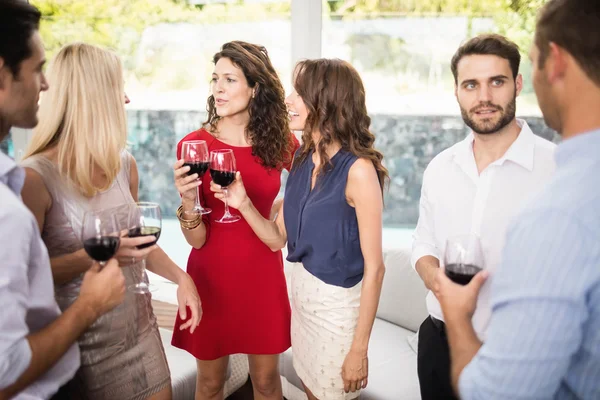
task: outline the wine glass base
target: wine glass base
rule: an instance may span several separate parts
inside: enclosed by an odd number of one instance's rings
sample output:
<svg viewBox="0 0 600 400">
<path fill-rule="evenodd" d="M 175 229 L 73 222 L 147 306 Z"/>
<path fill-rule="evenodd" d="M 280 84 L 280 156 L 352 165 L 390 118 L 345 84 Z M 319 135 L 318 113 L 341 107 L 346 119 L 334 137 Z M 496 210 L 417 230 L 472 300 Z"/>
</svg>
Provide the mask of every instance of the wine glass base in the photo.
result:
<svg viewBox="0 0 600 400">
<path fill-rule="evenodd" d="M 208 214 L 212 212 L 212 209 L 208 208 L 194 208 L 189 212 L 194 213 L 204 215 Z"/>
<path fill-rule="evenodd" d="M 241 216 L 237 215 L 233 215 L 229 214 L 231 215 L 226 215 L 221 218 L 222 219 L 216 220 L 214 221 L 218 223 L 223 223 L 223 224 L 227 223 L 231 223 L 239 221 L 241 218 Z"/>
<path fill-rule="evenodd" d="M 130 285 L 127 288 L 129 292 L 140 294 L 148 294 L 157 290 L 157 288 L 153 285 L 149 285 L 145 283 L 138 283 L 140 284 Z"/>
</svg>

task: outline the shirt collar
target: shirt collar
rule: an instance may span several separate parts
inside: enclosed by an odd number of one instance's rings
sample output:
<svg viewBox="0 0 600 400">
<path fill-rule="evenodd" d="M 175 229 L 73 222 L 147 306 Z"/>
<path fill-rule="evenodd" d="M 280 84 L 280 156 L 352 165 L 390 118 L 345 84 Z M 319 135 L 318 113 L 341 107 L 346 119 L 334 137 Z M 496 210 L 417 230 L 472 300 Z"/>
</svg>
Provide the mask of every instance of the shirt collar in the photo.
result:
<svg viewBox="0 0 600 400">
<path fill-rule="evenodd" d="M 600 160 L 600 129 L 594 130 L 579 134 L 563 141 L 559 144 L 555 153 L 555 159 L 558 166 L 563 165 L 576 158 L 588 158 L 592 157 Z"/>
<path fill-rule="evenodd" d="M 511 145 L 504 155 L 493 164 L 503 164 L 507 159 L 525 168 L 532 172 L 534 165 L 534 159 L 535 137 L 533 133 L 525 120 L 520 119 L 516 119 L 518 125 L 520 126 L 521 130 L 515 141 Z M 454 154 L 455 161 L 460 165 L 464 166 L 474 162 L 473 146 L 474 136 L 472 131 L 456 148 Z"/>
<path fill-rule="evenodd" d="M 3 153 L 0 152 L 0 181 L 6 185 L 19 197 L 24 183 L 25 177 L 25 173 L 23 169 L 16 164 L 14 160 Z"/>
</svg>

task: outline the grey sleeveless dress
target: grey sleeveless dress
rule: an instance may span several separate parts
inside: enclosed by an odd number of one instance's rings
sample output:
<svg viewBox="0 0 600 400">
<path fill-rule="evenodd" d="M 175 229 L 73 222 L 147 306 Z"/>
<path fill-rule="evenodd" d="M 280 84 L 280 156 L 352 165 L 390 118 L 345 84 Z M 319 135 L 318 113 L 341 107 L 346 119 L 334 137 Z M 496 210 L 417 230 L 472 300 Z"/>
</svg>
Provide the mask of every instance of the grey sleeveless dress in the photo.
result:
<svg viewBox="0 0 600 400">
<path fill-rule="evenodd" d="M 170 385 L 170 375 L 156 320 L 152 310 L 150 294 L 141 295 L 127 291 L 124 302 L 113 310 L 99 318 L 79 339 L 81 354 L 81 366 L 71 385 L 71 398 L 97 400 L 130 400 L 145 399 Z M 92 198 L 86 198 L 73 189 L 59 173 L 57 165 L 42 155 L 37 155 L 24 160 L 21 165 L 32 169 L 40 174 L 52 198 L 52 205 L 46 215 L 42 235 L 51 258 L 75 252 L 83 247 L 81 236 L 83 214 L 88 210 L 98 210 L 133 202 L 129 187 L 131 155 L 125 150 L 122 155 L 122 168 L 112 186 Z M 67 308 L 78 298 L 82 275 L 71 281 L 55 287 L 56 300 L 62 310 Z M 139 264 L 122 268 L 128 285 L 138 282 L 140 273 Z M 144 272 L 143 279 L 148 280 Z"/>
</svg>

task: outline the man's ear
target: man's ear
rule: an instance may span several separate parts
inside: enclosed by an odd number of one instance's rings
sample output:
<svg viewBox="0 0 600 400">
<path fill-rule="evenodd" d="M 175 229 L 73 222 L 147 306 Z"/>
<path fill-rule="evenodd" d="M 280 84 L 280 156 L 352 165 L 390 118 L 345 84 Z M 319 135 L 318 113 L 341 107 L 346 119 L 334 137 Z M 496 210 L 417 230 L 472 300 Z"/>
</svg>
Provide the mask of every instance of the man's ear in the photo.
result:
<svg viewBox="0 0 600 400">
<path fill-rule="evenodd" d="M 523 79 L 522 74 L 518 74 L 516 80 L 515 79 L 516 89 L 516 95 L 519 96 L 522 90 L 523 86 Z"/>
</svg>

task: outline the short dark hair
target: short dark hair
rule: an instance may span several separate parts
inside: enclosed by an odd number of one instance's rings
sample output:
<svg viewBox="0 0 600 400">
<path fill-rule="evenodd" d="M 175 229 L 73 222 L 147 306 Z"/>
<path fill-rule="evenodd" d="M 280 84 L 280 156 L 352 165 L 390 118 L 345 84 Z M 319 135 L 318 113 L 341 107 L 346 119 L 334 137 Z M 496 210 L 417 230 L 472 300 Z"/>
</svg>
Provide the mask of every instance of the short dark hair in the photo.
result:
<svg viewBox="0 0 600 400">
<path fill-rule="evenodd" d="M 538 16 L 535 38 L 535 43 L 539 50 L 539 68 L 543 68 L 548 55 L 550 41 L 563 48 L 572 55 L 586 74 L 596 85 L 600 86 L 600 1 L 578 0 L 550 0 L 542 9 Z"/>
<path fill-rule="evenodd" d="M 501 35 L 495 34 L 481 34 L 469 40 L 460 46 L 452 58 L 451 63 L 451 69 L 456 83 L 458 83 L 458 64 L 463 57 L 473 55 L 494 55 L 508 60 L 513 74 L 513 78 L 516 79 L 519 72 L 521 57 L 518 45 Z"/>
<path fill-rule="evenodd" d="M 32 52 L 30 45 L 30 40 L 34 32 L 39 29 L 39 23 L 41 15 L 38 9 L 28 3 L 24 0 L 0 0 L 0 56 L 4 61 L 5 65 L 9 68 L 14 76 L 18 76 L 21 62 L 31 56 Z"/>
</svg>

